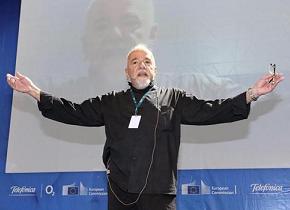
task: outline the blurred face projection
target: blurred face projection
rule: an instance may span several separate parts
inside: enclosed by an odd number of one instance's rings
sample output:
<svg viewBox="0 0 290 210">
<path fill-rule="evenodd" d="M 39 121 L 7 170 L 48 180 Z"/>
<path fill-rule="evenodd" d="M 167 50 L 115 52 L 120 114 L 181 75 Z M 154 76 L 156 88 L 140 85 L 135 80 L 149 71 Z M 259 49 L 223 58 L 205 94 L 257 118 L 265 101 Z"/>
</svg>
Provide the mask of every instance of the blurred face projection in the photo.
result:
<svg viewBox="0 0 290 210">
<path fill-rule="evenodd" d="M 150 45 L 155 36 L 155 30 L 153 10 L 153 5 L 151 0 L 115 0 L 111 1 L 101 0 L 96 0 L 91 2 L 87 13 L 85 33 L 83 39 L 83 46 L 86 60 L 89 62 L 89 77 L 100 77 L 105 85 L 110 83 L 110 90 L 112 87 L 111 83 L 127 84 L 125 82 L 115 78 L 124 78 L 125 79 L 123 71 L 120 69 L 126 64 L 124 58 L 129 50 L 132 47 L 139 43 L 145 43 Z M 112 88 L 120 88 L 119 86 Z"/>
<path fill-rule="evenodd" d="M 155 63 L 153 55 L 150 51 L 140 50 L 134 50 L 129 54 L 127 64 L 126 72 L 128 80 L 130 81 L 135 88 L 139 89 L 143 89 L 147 87 L 151 81 L 153 81 L 155 77 L 156 71 Z"/>
</svg>

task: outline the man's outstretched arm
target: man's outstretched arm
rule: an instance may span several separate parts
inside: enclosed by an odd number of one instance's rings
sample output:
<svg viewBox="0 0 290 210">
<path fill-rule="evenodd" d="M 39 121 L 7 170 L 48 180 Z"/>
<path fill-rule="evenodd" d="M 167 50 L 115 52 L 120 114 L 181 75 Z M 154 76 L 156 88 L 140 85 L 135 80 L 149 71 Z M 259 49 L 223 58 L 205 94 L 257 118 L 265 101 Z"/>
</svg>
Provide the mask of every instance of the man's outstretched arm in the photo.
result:
<svg viewBox="0 0 290 210">
<path fill-rule="evenodd" d="M 235 97 L 226 99 L 208 100 L 200 100 L 193 96 L 188 96 L 184 92 L 181 98 L 181 105 L 182 109 L 181 116 L 181 123 L 186 124 L 201 125 L 205 125 L 230 122 L 245 119 L 248 117 L 250 110 L 250 102 L 257 100 L 259 96 L 265 95 L 273 91 L 277 86 L 284 78 L 284 76 L 280 74 L 267 74 L 258 80 L 253 86 L 243 93 Z"/>
<path fill-rule="evenodd" d="M 55 97 L 49 94 L 44 92 L 39 88 L 27 77 L 17 72 L 15 76 L 7 74 L 7 81 L 10 86 L 15 90 L 19 92 L 25 93 L 31 96 L 37 100 L 39 109 L 44 117 L 60 122 L 68 124 L 78 125 L 85 126 L 103 126 L 104 122 L 101 105 L 101 99 L 98 97 L 88 99 L 81 103 L 80 104 L 72 102 L 63 98 Z"/>
</svg>

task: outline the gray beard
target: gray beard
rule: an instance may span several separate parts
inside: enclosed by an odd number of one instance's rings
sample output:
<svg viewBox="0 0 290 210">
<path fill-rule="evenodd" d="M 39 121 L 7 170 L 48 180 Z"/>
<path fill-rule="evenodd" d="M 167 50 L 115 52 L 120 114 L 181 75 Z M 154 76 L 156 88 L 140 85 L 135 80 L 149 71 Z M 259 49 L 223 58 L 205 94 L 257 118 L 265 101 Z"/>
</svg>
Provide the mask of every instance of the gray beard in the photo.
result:
<svg viewBox="0 0 290 210">
<path fill-rule="evenodd" d="M 136 80 L 136 83 L 135 84 L 131 84 L 137 89 L 144 89 L 149 86 L 149 85 L 151 81 L 150 79 L 146 79 L 144 80 Z"/>
</svg>

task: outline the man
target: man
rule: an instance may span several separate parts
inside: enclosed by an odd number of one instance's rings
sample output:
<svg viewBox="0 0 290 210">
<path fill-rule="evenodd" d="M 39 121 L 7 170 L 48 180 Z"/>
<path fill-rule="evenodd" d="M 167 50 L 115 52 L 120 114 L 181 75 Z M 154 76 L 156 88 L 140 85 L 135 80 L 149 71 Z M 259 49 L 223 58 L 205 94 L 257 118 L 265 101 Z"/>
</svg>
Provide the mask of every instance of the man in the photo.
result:
<svg viewBox="0 0 290 210">
<path fill-rule="evenodd" d="M 153 0 L 137 0 L 115 0 L 111 1 L 101 0 L 92 0 L 90 3 L 86 13 L 84 33 L 82 39 L 82 45 L 85 58 L 89 65 L 88 68 L 88 78 L 90 81 L 95 83 L 95 85 L 91 85 L 91 93 L 96 94 L 95 86 L 99 87 L 97 91 L 101 93 L 109 91 L 112 89 L 122 89 L 125 87 L 124 78 L 120 67 L 125 65 L 124 58 L 131 46 L 134 46 L 139 43 L 148 43 L 152 44 L 156 37 L 157 26 L 155 22 Z M 113 74 L 119 78 L 119 81 L 114 80 Z M 83 80 L 82 84 L 86 84 L 87 80 Z M 95 77 L 96 73 L 101 77 Z M 75 84 L 79 84 L 77 80 Z"/>
<path fill-rule="evenodd" d="M 273 91 L 277 84 L 285 78 L 281 74 L 267 74 L 259 80 L 247 91 L 235 97 L 224 100 L 204 101 L 188 95 L 183 91 L 176 89 L 165 89 L 157 87 L 153 84 L 156 74 L 155 60 L 151 51 L 143 45 L 138 45 L 128 53 L 125 71 L 130 87 L 127 91 L 113 92 L 103 96 L 89 99 L 80 104 L 76 104 L 62 98 L 54 97 L 42 91 L 28 78 L 18 73 L 14 76 L 7 74 L 7 83 L 15 90 L 26 93 L 36 99 L 40 110 L 45 117 L 64 123 L 85 126 L 105 126 L 107 140 L 104 147 L 103 160 L 108 170 L 109 210 L 143 209 L 148 210 L 161 210 L 176 209 L 175 201 L 177 173 L 177 161 L 180 142 L 180 124 L 205 125 L 230 122 L 247 118 L 250 110 L 250 103 L 259 97 Z"/>
</svg>

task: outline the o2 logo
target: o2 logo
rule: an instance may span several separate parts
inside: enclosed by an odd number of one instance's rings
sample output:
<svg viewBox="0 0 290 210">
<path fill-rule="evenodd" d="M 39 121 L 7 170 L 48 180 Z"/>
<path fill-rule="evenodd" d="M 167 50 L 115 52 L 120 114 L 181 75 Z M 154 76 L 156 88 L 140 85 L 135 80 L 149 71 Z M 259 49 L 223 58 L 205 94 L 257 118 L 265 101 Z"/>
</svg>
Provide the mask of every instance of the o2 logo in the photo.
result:
<svg viewBox="0 0 290 210">
<path fill-rule="evenodd" d="M 54 189 L 52 185 L 47 185 L 45 188 L 45 192 L 47 195 L 54 196 L 55 194 Z"/>
</svg>

